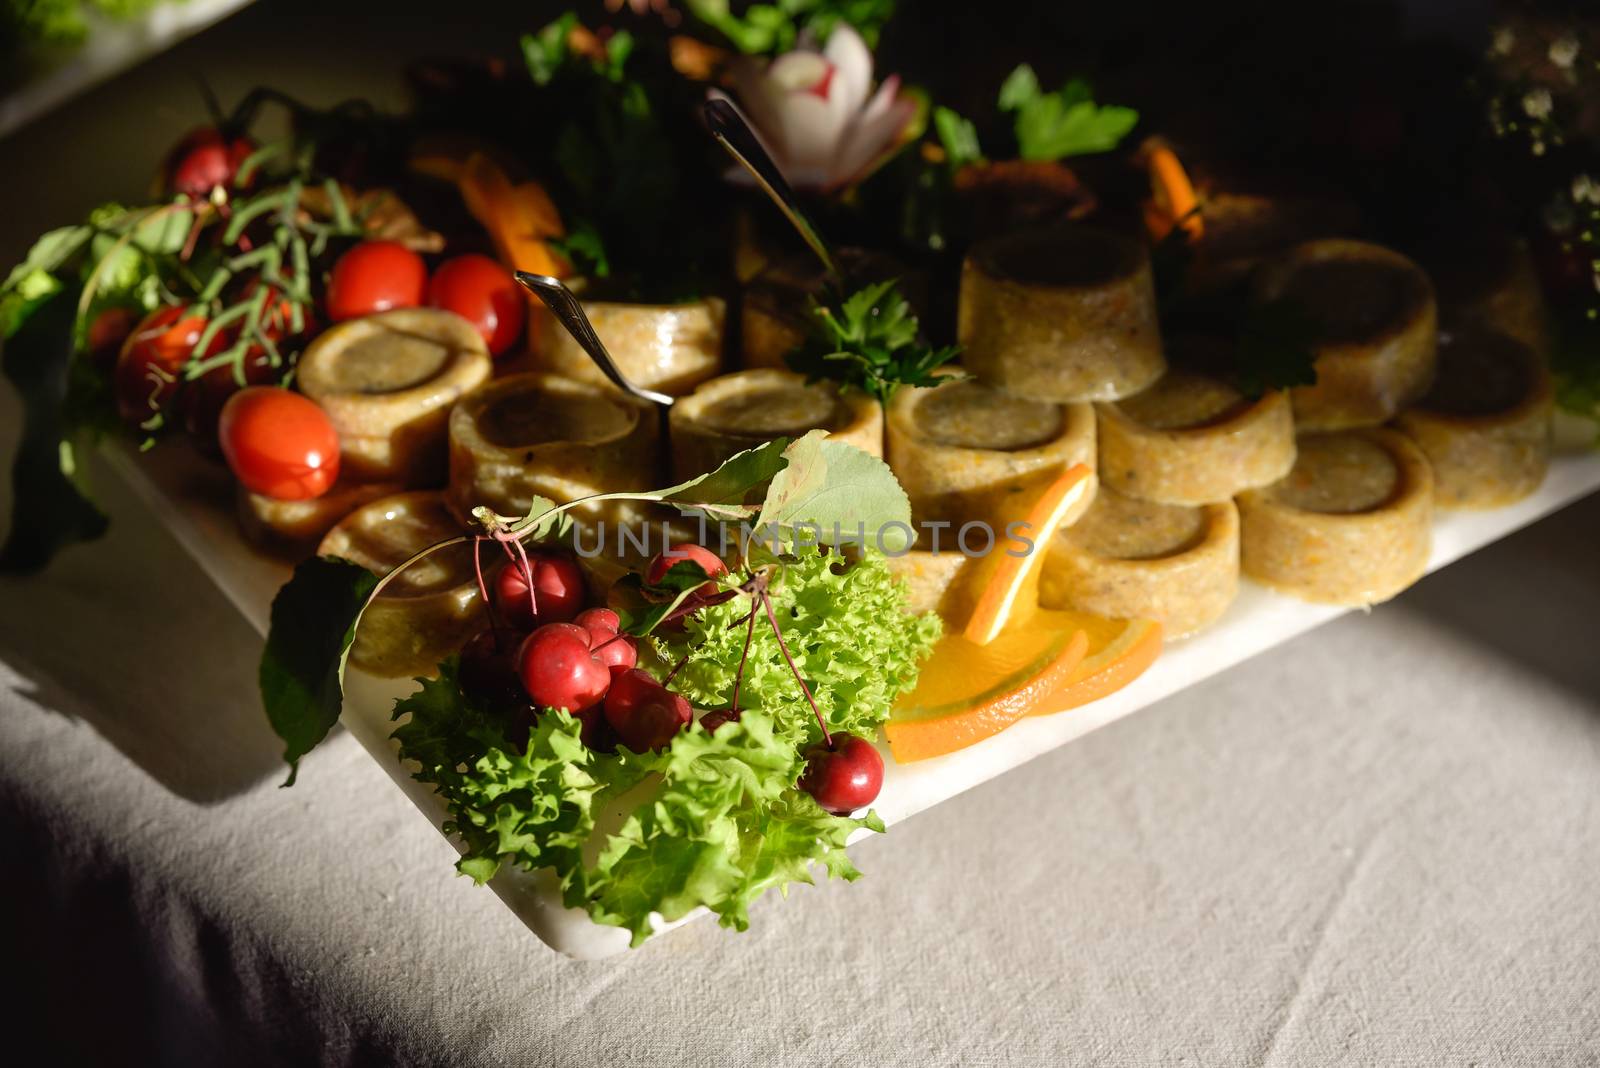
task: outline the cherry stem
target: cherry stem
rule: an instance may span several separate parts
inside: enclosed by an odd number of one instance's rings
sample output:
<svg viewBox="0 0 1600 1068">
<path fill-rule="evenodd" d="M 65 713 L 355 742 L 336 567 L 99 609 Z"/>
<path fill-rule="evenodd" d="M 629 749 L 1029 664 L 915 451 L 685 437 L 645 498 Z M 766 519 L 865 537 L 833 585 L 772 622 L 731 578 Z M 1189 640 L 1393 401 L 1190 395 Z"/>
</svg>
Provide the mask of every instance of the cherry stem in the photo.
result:
<svg viewBox="0 0 1600 1068">
<path fill-rule="evenodd" d="M 756 622 L 756 609 L 753 603 L 748 614 L 748 626 L 732 691 L 730 706 L 733 710 L 737 711 L 739 707 L 739 694 L 746 667 Z"/>
<path fill-rule="evenodd" d="M 490 535 L 500 542 L 513 564 L 518 566 L 527 588 L 531 615 L 536 620 L 538 616 L 538 604 L 530 562 L 524 546 L 517 537 L 495 530 Z"/>
<path fill-rule="evenodd" d="M 807 700 L 817 720 L 824 744 L 831 751 L 833 747 L 831 736 L 813 695 L 795 664 L 784 640 L 769 596 L 763 582 L 757 585 L 755 595 L 765 611 L 784 658 Z"/>
<path fill-rule="evenodd" d="M 473 557 L 476 583 L 490 621 L 491 628 L 496 634 L 496 644 L 498 649 L 498 623 L 484 577 L 481 559 L 481 546 L 484 538 L 476 535 L 473 539 Z"/>
</svg>

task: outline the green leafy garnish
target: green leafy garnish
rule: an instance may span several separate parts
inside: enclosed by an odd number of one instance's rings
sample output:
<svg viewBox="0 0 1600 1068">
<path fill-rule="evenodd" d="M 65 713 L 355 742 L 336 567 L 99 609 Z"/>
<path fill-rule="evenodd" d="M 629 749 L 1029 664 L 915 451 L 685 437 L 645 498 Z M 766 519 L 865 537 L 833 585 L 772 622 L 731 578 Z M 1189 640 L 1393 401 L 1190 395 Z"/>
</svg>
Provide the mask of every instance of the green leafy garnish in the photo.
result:
<svg viewBox="0 0 1600 1068">
<path fill-rule="evenodd" d="M 935 347 L 920 343 L 918 319 L 892 279 L 867 286 L 838 301 L 812 304 L 816 328 L 810 340 L 787 357 L 790 366 L 814 379 L 830 379 L 865 392 L 886 403 L 901 385 L 928 386 L 942 380 L 933 373 L 960 354 L 957 346 Z"/>
<path fill-rule="evenodd" d="M 721 33 L 739 51 L 748 54 L 775 54 L 793 50 L 803 33 L 823 42 L 839 23 L 849 24 L 860 34 L 869 48 L 875 48 L 882 28 L 894 15 L 896 0 L 778 0 L 774 3 L 752 3 L 744 5 L 741 13 L 735 14 L 728 0 L 687 0 L 686 8 L 694 18 Z"/>
<path fill-rule="evenodd" d="M 1126 107 L 1096 105 L 1089 84 L 1082 79 L 1073 79 L 1058 91 L 1049 94 L 1043 91 L 1031 66 L 1024 64 L 1016 68 L 1003 83 L 998 100 L 1000 110 L 1014 113 L 1015 132 L 1021 159 L 1047 161 L 1113 150 L 1138 122 L 1138 112 Z"/>
<path fill-rule="evenodd" d="M 881 556 L 870 552 L 854 564 L 846 565 L 838 553 L 802 546 L 787 557 L 770 593 L 785 638 L 831 732 L 848 732 L 871 738 L 886 717 L 896 696 L 914 686 L 920 661 L 928 655 L 941 630 L 937 615 L 913 616 L 907 613 L 904 587 L 891 575 Z M 659 641 L 669 661 L 690 652 L 689 660 L 674 680 L 674 687 L 700 708 L 726 708 L 731 700 L 746 632 L 739 624 L 750 605 L 743 598 L 704 608 L 688 622 L 685 634 Z M 821 738 L 811 710 L 770 629 L 756 627 L 739 692 L 739 704 L 778 715 L 778 723 L 802 747 Z"/>
<path fill-rule="evenodd" d="M 343 700 L 343 674 L 359 616 L 379 580 L 357 564 L 333 558 L 312 558 L 298 565 L 291 580 L 279 591 L 272 604 L 268 638 L 259 667 L 259 686 L 269 721 L 286 746 L 284 758 L 291 768 L 286 786 L 294 783 L 300 758 L 321 741 L 339 718 Z"/>
<path fill-rule="evenodd" d="M 1257 306 L 1246 317 L 1240 329 L 1235 356 L 1237 385 L 1246 396 L 1258 396 L 1267 391 L 1316 384 L 1314 340 L 1317 332 L 1317 322 L 1298 304 L 1286 298 L 1280 298 Z"/>
<path fill-rule="evenodd" d="M 597 752 L 580 741 L 580 724 L 564 710 L 542 710 L 523 745 L 511 742 L 509 726 L 462 696 L 452 662 L 415 694 L 396 703 L 398 757 L 420 764 L 415 778 L 436 787 L 450 814 L 444 830 L 458 838 L 464 850 L 457 869 L 482 884 L 508 864 L 525 870 L 552 869 L 568 907 L 583 908 L 597 922 L 628 929 L 636 946 L 652 933 L 654 912 L 670 923 L 699 907 L 711 909 L 725 926 L 746 929 L 750 905 L 768 889 L 811 880 L 810 866 L 820 862 L 831 875 L 853 880 L 859 873 L 843 851 L 847 838 L 859 828 L 884 830 L 872 813 L 861 819 L 828 815 L 796 787 L 804 760 L 774 713 L 753 710 L 711 734 L 697 726 L 681 731 L 661 753 Z M 604 806 L 636 788 L 646 793 L 621 821 L 601 825 Z"/>
</svg>

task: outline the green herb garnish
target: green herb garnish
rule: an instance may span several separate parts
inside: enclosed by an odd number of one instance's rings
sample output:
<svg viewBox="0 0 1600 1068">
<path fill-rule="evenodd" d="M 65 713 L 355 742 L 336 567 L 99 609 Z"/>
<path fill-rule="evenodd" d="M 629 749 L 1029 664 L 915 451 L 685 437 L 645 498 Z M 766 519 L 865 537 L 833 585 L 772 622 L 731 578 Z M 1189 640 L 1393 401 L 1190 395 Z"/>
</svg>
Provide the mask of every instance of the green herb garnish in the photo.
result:
<svg viewBox="0 0 1600 1068">
<path fill-rule="evenodd" d="M 775 54 L 793 50 L 803 33 L 823 41 L 840 22 L 853 26 L 870 48 L 876 47 L 880 32 L 895 12 L 896 0 L 778 0 L 774 3 L 754 3 L 743 5 L 743 11 L 735 15 L 729 0 L 687 0 L 686 7 L 694 18 L 722 34 L 736 49 L 746 54 Z"/>
<path fill-rule="evenodd" d="M 811 339 L 788 357 L 789 365 L 814 380 L 827 379 L 864 391 L 886 404 L 900 386 L 930 386 L 942 380 L 934 372 L 960 354 L 958 346 L 932 347 L 919 341 L 919 325 L 909 303 L 899 291 L 896 280 L 890 279 L 867 286 L 838 301 L 812 302 L 816 328 Z"/>
<path fill-rule="evenodd" d="M 1286 298 L 1280 298 L 1255 307 L 1246 317 L 1241 327 L 1235 352 L 1237 385 L 1246 396 L 1258 396 L 1267 391 L 1316 384 L 1314 340 L 1317 332 L 1317 321 L 1295 302 Z"/>
<path fill-rule="evenodd" d="M 1089 83 L 1080 78 L 1073 79 L 1055 93 L 1043 92 L 1031 66 L 1024 64 L 1017 67 L 1003 83 L 998 100 L 1000 110 L 1014 113 L 1014 125 L 1020 156 L 1024 160 L 1048 161 L 1113 150 L 1138 122 L 1138 112 L 1126 107 L 1095 104 Z"/>
</svg>

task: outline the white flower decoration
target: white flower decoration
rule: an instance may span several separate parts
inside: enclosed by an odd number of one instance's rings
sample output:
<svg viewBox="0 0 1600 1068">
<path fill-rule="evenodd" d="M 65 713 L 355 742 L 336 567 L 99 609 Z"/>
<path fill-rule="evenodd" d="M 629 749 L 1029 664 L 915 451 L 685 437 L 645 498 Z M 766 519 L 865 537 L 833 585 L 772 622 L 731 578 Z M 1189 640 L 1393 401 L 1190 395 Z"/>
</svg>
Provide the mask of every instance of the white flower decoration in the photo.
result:
<svg viewBox="0 0 1600 1068">
<path fill-rule="evenodd" d="M 890 76 L 873 92 L 873 56 L 855 29 L 842 23 L 832 31 L 822 51 L 803 47 L 777 57 L 764 67 L 751 59 L 743 59 L 734 68 L 735 90 L 752 126 L 792 187 L 828 191 L 838 189 L 863 176 L 894 149 L 917 111 L 914 102 L 900 94 L 898 77 Z"/>
</svg>

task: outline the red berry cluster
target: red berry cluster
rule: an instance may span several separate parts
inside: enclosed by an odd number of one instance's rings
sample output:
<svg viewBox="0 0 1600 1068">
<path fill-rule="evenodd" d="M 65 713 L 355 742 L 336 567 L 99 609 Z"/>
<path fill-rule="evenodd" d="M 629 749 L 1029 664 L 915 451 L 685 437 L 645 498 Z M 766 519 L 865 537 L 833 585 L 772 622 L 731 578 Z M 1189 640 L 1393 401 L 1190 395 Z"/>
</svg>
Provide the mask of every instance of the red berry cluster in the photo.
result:
<svg viewBox="0 0 1600 1068">
<path fill-rule="evenodd" d="M 689 701 L 669 688 L 671 674 L 663 681 L 637 666 L 637 640 L 621 632 L 619 615 L 607 607 L 586 607 L 586 586 L 577 562 L 565 553 L 541 552 L 522 558 L 519 552 L 494 580 L 491 602 L 499 625 L 477 635 L 461 652 L 460 680 L 463 690 L 496 710 L 528 712 L 541 708 L 566 708 L 582 723 L 584 743 L 603 750 L 618 743 L 636 752 L 663 749 L 695 720 Z M 882 786 L 883 760 L 874 746 L 859 736 L 828 733 L 818 713 L 825 741 L 806 752 L 806 768 L 799 785 L 829 811 L 844 814 L 871 804 Z M 687 559 L 700 566 L 709 578 L 687 601 L 692 610 L 726 591 L 716 580 L 728 573 L 724 562 L 702 546 L 685 542 L 655 556 L 643 577 L 647 585 L 659 585 L 673 566 Z M 764 608 L 773 627 L 777 627 L 763 583 L 751 583 L 746 649 L 759 612 Z M 705 713 L 700 722 L 708 732 L 740 717 L 737 707 Z"/>
</svg>

